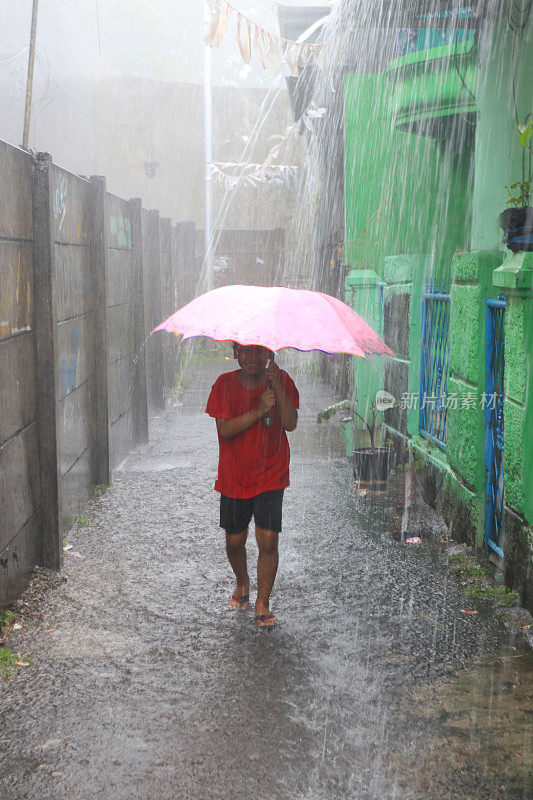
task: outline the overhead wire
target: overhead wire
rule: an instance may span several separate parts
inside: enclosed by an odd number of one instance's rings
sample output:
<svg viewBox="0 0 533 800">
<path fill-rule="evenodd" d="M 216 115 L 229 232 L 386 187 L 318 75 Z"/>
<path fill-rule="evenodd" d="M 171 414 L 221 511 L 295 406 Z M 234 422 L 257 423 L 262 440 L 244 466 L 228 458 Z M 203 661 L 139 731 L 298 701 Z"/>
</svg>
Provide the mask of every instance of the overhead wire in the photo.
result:
<svg viewBox="0 0 533 800">
<path fill-rule="evenodd" d="M 0 58 L 0 64 L 3 64 L 13 60 L 25 54 L 29 49 L 28 45 L 22 49 L 22 50 L 17 53 L 7 56 Z"/>
<path fill-rule="evenodd" d="M 42 47 L 39 49 L 43 50 L 47 68 L 49 73 L 52 73 L 56 80 L 57 87 L 75 108 L 90 121 L 94 124 L 95 121 L 93 116 L 92 116 L 73 99 L 63 87 L 60 81 L 59 77 L 50 64 L 46 51 Z M 42 60 L 43 57 L 37 52 L 36 55 L 38 60 Z"/>
</svg>

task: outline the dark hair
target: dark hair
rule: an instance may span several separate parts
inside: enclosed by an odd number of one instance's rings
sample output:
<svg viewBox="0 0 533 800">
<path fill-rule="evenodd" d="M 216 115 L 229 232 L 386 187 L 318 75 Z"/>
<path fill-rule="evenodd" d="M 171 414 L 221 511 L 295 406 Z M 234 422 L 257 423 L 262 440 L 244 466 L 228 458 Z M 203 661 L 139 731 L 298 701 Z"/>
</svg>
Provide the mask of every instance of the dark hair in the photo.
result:
<svg viewBox="0 0 533 800">
<path fill-rule="evenodd" d="M 240 345 L 238 342 L 232 341 L 232 346 L 234 353 L 238 347 L 244 347 L 259 346 L 266 350 L 270 353 L 273 358 L 275 352 L 266 347 L 262 345 Z"/>
</svg>

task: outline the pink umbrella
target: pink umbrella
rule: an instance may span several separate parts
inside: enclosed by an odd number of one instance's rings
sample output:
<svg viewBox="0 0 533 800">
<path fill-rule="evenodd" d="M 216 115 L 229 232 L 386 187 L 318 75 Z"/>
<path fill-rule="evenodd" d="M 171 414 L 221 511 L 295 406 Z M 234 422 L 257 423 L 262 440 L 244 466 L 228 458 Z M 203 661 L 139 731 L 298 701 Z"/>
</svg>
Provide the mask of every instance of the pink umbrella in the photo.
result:
<svg viewBox="0 0 533 800">
<path fill-rule="evenodd" d="M 242 345 L 261 345 L 273 351 L 289 348 L 305 351 L 320 350 L 329 353 L 347 353 L 362 357 L 369 353 L 394 355 L 367 323 L 345 303 L 325 293 L 279 287 L 266 287 L 239 285 L 229 285 L 212 290 L 194 299 L 155 328 L 153 332 L 164 330 L 187 338 L 205 336 L 218 341 L 235 341 Z"/>
</svg>

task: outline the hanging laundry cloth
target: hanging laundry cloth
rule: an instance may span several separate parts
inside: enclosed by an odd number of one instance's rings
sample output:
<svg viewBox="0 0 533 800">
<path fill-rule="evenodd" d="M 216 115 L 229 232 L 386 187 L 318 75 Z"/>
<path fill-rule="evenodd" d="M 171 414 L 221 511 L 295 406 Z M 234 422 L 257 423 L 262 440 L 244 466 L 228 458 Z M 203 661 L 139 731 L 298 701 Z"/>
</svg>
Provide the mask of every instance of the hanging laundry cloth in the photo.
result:
<svg viewBox="0 0 533 800">
<path fill-rule="evenodd" d="M 229 4 L 227 2 L 224 9 L 216 8 L 214 11 L 209 30 L 204 40 L 207 46 L 215 47 L 219 46 L 226 32 L 231 12 Z"/>
<path fill-rule="evenodd" d="M 255 28 L 254 43 L 255 54 L 261 63 L 264 69 L 267 70 L 268 68 L 268 50 L 264 35 L 262 29 L 256 26 Z"/>
<path fill-rule="evenodd" d="M 274 75 L 279 74 L 282 70 L 281 59 L 277 41 L 270 33 L 266 33 L 265 38 L 267 45 L 267 49 L 268 65 L 267 69 L 269 73 Z"/>
<path fill-rule="evenodd" d="M 288 74 L 294 77 L 298 77 L 299 75 L 298 63 L 301 49 L 298 44 L 288 42 L 285 47 L 284 54 L 284 60 L 288 70 Z"/>
<path fill-rule="evenodd" d="M 242 59 L 245 64 L 249 63 L 251 59 L 251 32 L 249 20 L 243 17 L 240 13 L 238 16 L 237 33 L 236 39 L 238 44 Z"/>
<path fill-rule="evenodd" d="M 325 64 L 325 49 L 322 47 L 314 45 L 310 45 L 310 49 L 313 56 L 317 64 L 321 71 L 323 71 Z"/>
</svg>

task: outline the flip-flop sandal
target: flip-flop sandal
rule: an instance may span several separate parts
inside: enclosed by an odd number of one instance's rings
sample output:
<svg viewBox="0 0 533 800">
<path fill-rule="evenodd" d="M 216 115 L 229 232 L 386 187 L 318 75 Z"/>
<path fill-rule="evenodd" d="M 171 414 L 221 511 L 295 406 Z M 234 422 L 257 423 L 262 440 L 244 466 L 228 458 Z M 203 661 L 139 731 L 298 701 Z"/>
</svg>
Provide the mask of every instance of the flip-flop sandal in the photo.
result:
<svg viewBox="0 0 533 800">
<path fill-rule="evenodd" d="M 264 629 L 271 629 L 277 626 L 278 622 L 275 616 L 271 614 L 261 614 L 255 616 L 255 620 L 259 628 Z M 268 620 L 273 620 L 272 622 L 268 622 Z"/>
<path fill-rule="evenodd" d="M 235 600 L 239 605 L 240 609 L 244 610 L 248 607 L 249 599 L 249 594 L 243 595 L 238 595 L 235 591 L 230 600 Z M 236 608 L 235 606 L 231 606 L 232 608 Z"/>
</svg>

